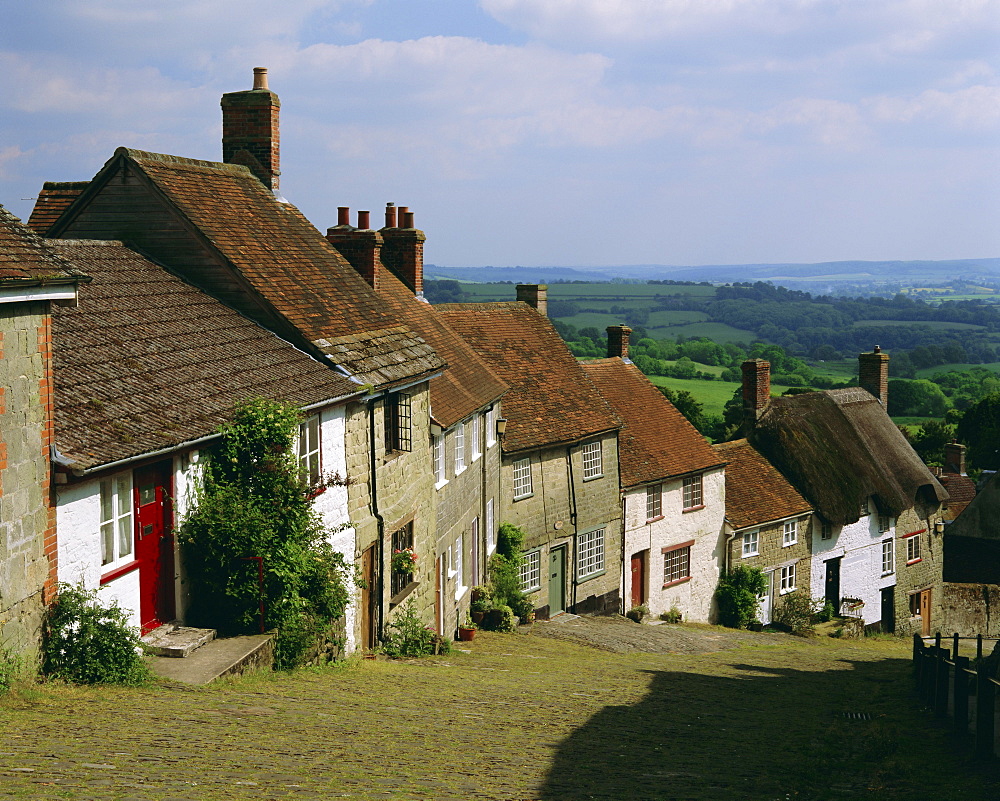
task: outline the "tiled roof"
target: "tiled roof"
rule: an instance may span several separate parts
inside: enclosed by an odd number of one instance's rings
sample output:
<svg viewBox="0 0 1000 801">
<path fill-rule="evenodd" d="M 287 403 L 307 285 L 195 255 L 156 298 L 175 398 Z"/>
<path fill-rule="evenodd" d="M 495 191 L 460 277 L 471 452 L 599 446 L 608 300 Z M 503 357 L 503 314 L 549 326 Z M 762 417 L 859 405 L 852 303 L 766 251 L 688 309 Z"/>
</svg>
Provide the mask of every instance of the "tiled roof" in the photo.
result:
<svg viewBox="0 0 1000 801">
<path fill-rule="evenodd" d="M 186 227 L 234 270 L 247 298 L 272 310 L 299 331 L 306 342 L 328 341 L 339 355 L 339 364 L 363 382 L 381 386 L 417 379 L 442 368 L 445 362 L 382 301 L 315 227 L 293 205 L 279 200 L 244 166 L 202 161 L 121 148 L 92 183 L 96 185 L 119 169 L 143 173 L 186 223 Z M 156 250 L 142 249 L 161 261 Z"/>
<path fill-rule="evenodd" d="M 946 504 L 949 519 L 957 518 L 976 496 L 976 484 L 966 475 L 945 472 L 938 477 L 939 482 L 943 485 L 949 496 Z"/>
<path fill-rule="evenodd" d="M 89 181 L 77 182 L 45 182 L 40 192 L 27 223 L 28 227 L 43 236 L 47 234 L 48 230 L 63 212 L 89 185 Z"/>
<path fill-rule="evenodd" d="M 78 270 L 52 252 L 40 237 L 22 224 L 20 220 L 0 205 L 0 282 L 5 283 L 16 282 L 28 284 L 51 283 L 69 283 L 83 276 Z"/>
<path fill-rule="evenodd" d="M 607 403 L 569 351 L 548 319 L 526 304 L 519 302 L 501 303 L 444 304 L 433 307 L 450 327 L 464 338 L 510 388 L 503 398 L 503 414 L 509 420 L 502 446 L 507 453 L 576 441 L 604 432 L 618 429 L 621 425 Z"/>
<path fill-rule="evenodd" d="M 761 418 L 748 437 L 752 445 L 780 470 L 826 520 L 839 525 L 857 522 L 863 499 L 874 495 L 880 512 L 896 517 L 904 510 L 915 507 L 922 518 L 935 509 L 948 495 L 916 454 L 878 401 L 864 389 L 855 387 L 771 398 Z"/>
<path fill-rule="evenodd" d="M 622 487 L 631 487 L 667 478 L 723 465 L 725 460 L 720 458 L 704 438 L 662 393 L 632 364 L 625 363 L 621 358 L 609 358 L 580 363 L 623 424 L 619 437 L 619 458 Z"/>
<path fill-rule="evenodd" d="M 763 524 L 811 511 L 810 505 L 781 474 L 778 470 L 774 467 L 744 439 L 718 444 L 713 447 L 720 457 L 727 461 L 725 482 L 726 502 L 726 517 L 735 530 Z"/>
<path fill-rule="evenodd" d="M 384 267 L 378 266 L 379 294 L 410 327 L 418 332 L 449 365 L 442 375 L 430 381 L 431 410 L 434 421 L 443 428 L 448 428 L 499 398 L 509 388 L 465 340 L 450 328 L 442 316 L 436 313 L 436 307 L 417 299 L 404 283 Z"/>
<path fill-rule="evenodd" d="M 304 406 L 360 392 L 357 384 L 117 242 L 82 240 L 45 240 L 57 253 L 83 268 L 93 277 L 92 283 L 81 289 L 78 308 L 55 308 L 53 318 L 56 443 L 60 454 L 84 469 L 167 448 L 211 434 L 228 419 L 235 402 L 254 397 L 266 397 Z"/>
</svg>

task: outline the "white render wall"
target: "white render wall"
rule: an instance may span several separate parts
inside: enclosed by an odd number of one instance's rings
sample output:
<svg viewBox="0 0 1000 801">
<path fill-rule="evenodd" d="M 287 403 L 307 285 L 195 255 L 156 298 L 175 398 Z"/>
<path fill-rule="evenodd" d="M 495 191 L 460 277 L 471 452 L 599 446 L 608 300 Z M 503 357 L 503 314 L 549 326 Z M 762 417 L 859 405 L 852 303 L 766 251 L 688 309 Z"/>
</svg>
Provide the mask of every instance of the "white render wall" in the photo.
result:
<svg viewBox="0 0 1000 801">
<path fill-rule="evenodd" d="M 631 606 L 631 578 L 630 561 L 633 554 L 648 549 L 646 585 L 648 589 L 646 603 L 652 617 L 656 617 L 676 606 L 687 622 L 709 622 L 712 616 L 713 596 L 718 583 L 722 554 L 725 511 L 725 475 L 722 469 L 703 473 L 703 508 L 688 512 L 683 512 L 683 480 L 663 482 L 662 518 L 649 523 L 646 518 L 646 487 L 628 491 L 625 497 L 625 547 L 622 595 L 626 610 Z M 690 580 L 663 589 L 663 548 L 683 543 L 694 539 L 690 554 Z"/>
<path fill-rule="evenodd" d="M 345 613 L 347 638 L 345 653 L 352 653 L 357 647 L 355 634 L 359 589 L 353 586 L 354 566 L 361 557 L 356 548 L 355 530 L 351 525 L 348 509 L 348 491 L 346 486 L 329 486 L 315 500 L 314 507 L 321 515 L 325 527 L 331 532 L 329 540 L 334 550 L 343 555 L 349 568 L 347 577 L 351 600 Z M 347 478 L 346 447 L 346 406 L 341 405 L 320 411 L 320 427 L 321 467 L 323 474 L 328 477 L 337 472 L 343 478 Z M 353 480 L 365 480 L 365 476 L 353 476 Z"/>
<path fill-rule="evenodd" d="M 892 538 L 898 548 L 900 543 L 895 540 L 895 519 L 891 519 L 890 531 L 879 533 L 878 528 L 878 513 L 861 517 L 857 522 L 841 527 L 833 526 L 831 539 L 821 539 L 821 526 L 819 521 L 814 521 L 813 529 L 811 575 L 811 594 L 814 599 L 823 599 L 825 592 L 826 568 L 823 561 L 842 556 L 840 581 L 841 597 L 859 598 L 865 603 L 861 614 L 866 625 L 881 621 L 881 589 L 896 585 L 896 572 L 882 575 L 882 540 Z"/>
<path fill-rule="evenodd" d="M 129 614 L 129 624 L 138 629 L 140 625 L 139 604 L 139 571 L 135 570 L 104 585 L 100 585 L 102 554 L 100 534 L 100 480 L 96 479 L 58 488 L 56 516 L 58 558 L 58 581 L 81 585 L 90 590 L 100 588 L 99 597 L 104 604 L 115 602 Z"/>
</svg>

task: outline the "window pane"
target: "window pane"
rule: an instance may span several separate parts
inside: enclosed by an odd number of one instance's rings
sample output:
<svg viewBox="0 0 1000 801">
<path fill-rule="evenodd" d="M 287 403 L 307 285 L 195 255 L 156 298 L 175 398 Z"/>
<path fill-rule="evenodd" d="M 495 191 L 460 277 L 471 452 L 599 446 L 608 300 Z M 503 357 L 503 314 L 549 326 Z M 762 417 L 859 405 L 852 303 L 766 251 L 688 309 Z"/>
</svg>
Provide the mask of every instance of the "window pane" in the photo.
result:
<svg viewBox="0 0 1000 801">
<path fill-rule="evenodd" d="M 102 565 L 106 565 L 114 561 L 114 541 L 113 537 L 114 527 L 114 523 L 106 523 L 101 526 L 102 560 Z"/>
<path fill-rule="evenodd" d="M 114 520 L 113 502 L 112 485 L 112 481 L 101 481 L 100 486 L 101 516 L 101 522 L 103 523 Z"/>
<path fill-rule="evenodd" d="M 118 524 L 118 558 L 130 555 L 132 552 L 133 536 L 133 532 L 131 516 L 126 516 L 119 519 Z"/>
</svg>

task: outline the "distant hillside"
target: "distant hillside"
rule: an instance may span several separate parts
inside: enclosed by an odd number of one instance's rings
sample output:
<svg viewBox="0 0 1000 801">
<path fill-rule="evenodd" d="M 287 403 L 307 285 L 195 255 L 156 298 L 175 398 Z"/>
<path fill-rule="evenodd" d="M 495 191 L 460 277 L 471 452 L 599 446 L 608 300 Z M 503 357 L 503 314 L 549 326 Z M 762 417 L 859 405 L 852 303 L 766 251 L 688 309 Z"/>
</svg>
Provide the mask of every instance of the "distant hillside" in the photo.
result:
<svg viewBox="0 0 1000 801">
<path fill-rule="evenodd" d="M 692 266 L 660 265 L 637 265 L 590 267 L 494 267 L 450 268 L 428 265 L 424 269 L 428 277 L 478 282 L 553 283 L 559 281 L 598 281 L 672 279 L 726 283 L 752 281 L 770 281 L 776 284 L 817 293 L 845 294 L 865 288 L 869 289 L 942 283 L 958 279 L 969 281 L 1000 282 L 1000 258 L 929 261 L 844 261 L 809 264 L 757 264 Z"/>
</svg>

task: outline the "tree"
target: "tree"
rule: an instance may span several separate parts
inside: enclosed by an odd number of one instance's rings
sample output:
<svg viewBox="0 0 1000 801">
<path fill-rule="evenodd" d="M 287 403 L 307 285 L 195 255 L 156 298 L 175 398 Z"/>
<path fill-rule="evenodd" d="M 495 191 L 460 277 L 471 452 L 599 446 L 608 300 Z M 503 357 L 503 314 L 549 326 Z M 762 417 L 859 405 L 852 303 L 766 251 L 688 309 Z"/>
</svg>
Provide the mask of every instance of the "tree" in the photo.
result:
<svg viewBox="0 0 1000 801">
<path fill-rule="evenodd" d="M 659 386 L 659 390 L 698 431 L 705 434 L 706 422 L 703 405 L 687 390 L 674 390 L 668 387 Z"/>
<path fill-rule="evenodd" d="M 758 598 L 767 591 L 767 581 L 761 569 L 741 565 L 737 565 L 721 577 L 715 595 L 718 606 L 719 621 L 722 625 L 735 628 L 744 628 L 756 619 L 758 610 Z"/>
<path fill-rule="evenodd" d="M 984 398 L 966 410 L 958 424 L 956 432 L 958 439 L 967 445 L 967 454 L 970 464 L 980 470 L 1000 470 L 1000 393 L 994 393 Z"/>
<path fill-rule="evenodd" d="M 912 445 L 914 449 L 924 462 L 928 464 L 943 465 L 944 461 L 944 446 L 953 438 L 955 433 L 953 427 L 944 422 L 931 420 L 922 424 L 915 436 L 912 437 Z"/>
<path fill-rule="evenodd" d="M 179 534 L 195 598 L 192 616 L 231 635 L 257 632 L 262 621 L 266 629 L 276 628 L 275 665 L 280 668 L 293 667 L 344 610 L 348 601 L 345 560 L 330 545 L 329 534 L 312 504 L 319 487 L 311 487 L 301 473 L 294 449 L 301 417 L 296 407 L 258 398 L 237 406 L 232 422 L 221 428 L 222 440 L 205 465 L 194 508 L 181 524 Z M 325 483 L 344 483 L 338 476 Z M 256 566 L 263 571 L 263 588 Z"/>
</svg>

